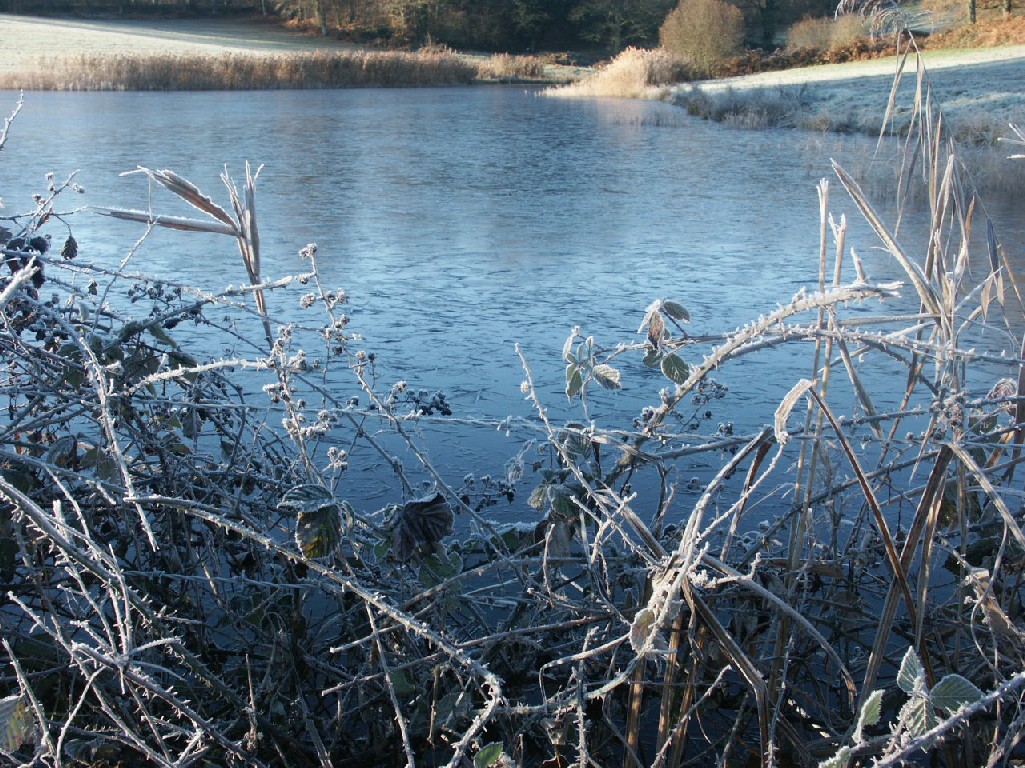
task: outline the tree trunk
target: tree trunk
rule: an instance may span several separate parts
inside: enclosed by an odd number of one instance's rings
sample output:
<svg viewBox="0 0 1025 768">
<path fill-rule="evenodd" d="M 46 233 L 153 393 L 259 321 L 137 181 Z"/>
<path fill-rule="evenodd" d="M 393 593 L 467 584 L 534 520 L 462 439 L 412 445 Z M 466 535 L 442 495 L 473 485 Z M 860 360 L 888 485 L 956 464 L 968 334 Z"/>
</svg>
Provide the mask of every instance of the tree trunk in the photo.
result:
<svg viewBox="0 0 1025 768">
<path fill-rule="evenodd" d="M 969 24 L 975 24 L 977 20 L 977 5 L 976 0 L 967 0 L 967 19 Z"/>
<path fill-rule="evenodd" d="M 1012 11 L 1012 0 L 1004 0 L 1003 5 L 1003 12 L 1005 16 L 1009 16 Z"/>
<path fill-rule="evenodd" d="M 320 24 L 322 36 L 327 37 L 328 36 L 327 13 L 327 0 L 317 0 L 316 6 L 318 18 Z"/>
</svg>

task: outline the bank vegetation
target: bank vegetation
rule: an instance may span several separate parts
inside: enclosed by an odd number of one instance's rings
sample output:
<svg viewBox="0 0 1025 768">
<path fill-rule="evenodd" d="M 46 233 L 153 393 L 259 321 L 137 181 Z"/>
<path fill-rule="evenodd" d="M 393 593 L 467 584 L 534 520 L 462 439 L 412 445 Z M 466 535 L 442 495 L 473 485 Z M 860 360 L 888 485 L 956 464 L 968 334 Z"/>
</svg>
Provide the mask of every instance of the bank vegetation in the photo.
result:
<svg viewBox="0 0 1025 768">
<path fill-rule="evenodd" d="M 485 425 L 521 435 L 522 449 L 487 477 L 446 473 L 429 460 L 432 423 L 477 428 L 453 403 L 377 377 L 376 356 L 353 330 L 345 299 L 361 287 L 322 284 L 314 243 L 302 248 L 306 272 L 274 281 L 262 274 L 256 168 L 224 177 L 223 204 L 169 170 L 140 169 L 158 190 L 193 207 L 193 217 L 161 215 L 159 210 L 92 209 L 145 232 L 157 226 L 216 235 L 238 254 L 240 282 L 215 295 L 135 270 L 134 252 L 116 266 L 91 262 L 89 245 L 74 238 L 75 178 L 51 178 L 33 210 L 5 218 L 0 306 L 3 410 L 0 427 L 0 751 L 11 765 L 493 766 L 897 765 L 915 759 L 950 766 L 1007 765 L 1020 752 L 1025 718 L 1021 469 L 1025 424 L 1022 296 L 1008 254 L 1019 245 L 1002 243 L 933 110 L 923 109 L 896 170 L 903 190 L 919 189 L 932 215 L 927 247 L 905 242 L 841 166 L 819 185 L 821 250 L 804 289 L 753 308 L 750 323 L 711 338 L 688 334 L 687 296 L 649 296 L 637 306 L 637 336 L 602 341 L 575 327 L 564 346 L 565 391 L 580 417 L 556 422 L 524 351 L 522 391 L 535 412 L 525 432 L 511 422 Z M 730 395 L 715 375 L 754 356 L 786 355 L 789 393 L 752 433 L 736 434 L 729 422 Z M 850 198 L 902 275 L 899 282 L 876 280 L 847 243 L 847 222 L 830 214 L 836 195 Z M 356 508 L 345 496 L 367 462 L 384 468 L 395 494 L 377 509 Z M 625 380 L 649 390 L 650 404 L 637 413 L 594 417 L 594 397 L 612 397 Z M 200 335 L 225 356 L 205 359 L 186 342 Z M 518 526 L 493 522 L 495 505 L 517 518 Z"/>
</svg>

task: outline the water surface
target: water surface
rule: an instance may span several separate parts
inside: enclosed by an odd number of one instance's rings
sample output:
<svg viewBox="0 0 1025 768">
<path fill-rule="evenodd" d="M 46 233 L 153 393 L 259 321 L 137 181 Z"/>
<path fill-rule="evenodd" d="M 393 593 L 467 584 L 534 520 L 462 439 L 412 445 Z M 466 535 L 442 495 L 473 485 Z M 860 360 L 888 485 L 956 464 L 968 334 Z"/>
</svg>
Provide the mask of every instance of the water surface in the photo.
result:
<svg viewBox="0 0 1025 768">
<path fill-rule="evenodd" d="M 830 157 L 855 170 L 870 164 L 875 144 L 866 139 L 777 131 L 741 131 L 692 119 L 669 105 L 621 100 L 556 100 L 519 87 L 154 94 L 144 93 L 30 93 L 0 157 L 0 188 L 8 214 L 28 210 L 48 170 L 60 178 L 74 169 L 87 194 L 65 198 L 65 204 L 119 205 L 181 213 L 164 190 L 151 190 L 143 176 L 119 176 L 139 165 L 174 169 L 226 204 L 219 173 L 243 177 L 245 161 L 262 165 L 257 196 L 267 278 L 305 270 L 297 251 L 316 241 L 325 282 L 350 294 L 351 328 L 377 356 L 383 388 L 402 378 L 418 389 L 444 389 L 458 417 L 494 420 L 531 413 L 518 388 L 524 374 L 513 345 L 521 343 L 548 405 L 563 414 L 561 345 L 574 325 L 606 345 L 635 340 L 644 308 L 655 298 L 670 298 L 689 308 L 697 335 L 731 330 L 788 300 L 800 287 L 817 283 L 819 241 L 818 180 L 829 175 Z M 155 233 L 132 258 L 134 269 L 213 290 L 244 282 L 244 271 L 230 238 Z M 792 356 L 760 354 L 720 374 L 732 390 L 713 418 L 747 428 L 770 422 L 781 395 L 807 370 L 791 370 Z M 83 213 L 69 218 L 86 260 L 115 265 L 142 234 L 139 227 Z M 517 447 L 490 432 L 486 436 L 442 438 L 437 460 L 452 471 L 502 463 Z M 628 378 L 624 393 L 597 396 L 592 415 L 626 424 L 666 381 L 652 375 Z M 898 275 L 835 182 L 832 209 L 851 218 L 851 240 L 876 278 Z M 295 292 L 271 302 L 277 317 L 300 317 Z M 330 382 L 342 399 L 359 392 L 344 371 Z"/>
</svg>

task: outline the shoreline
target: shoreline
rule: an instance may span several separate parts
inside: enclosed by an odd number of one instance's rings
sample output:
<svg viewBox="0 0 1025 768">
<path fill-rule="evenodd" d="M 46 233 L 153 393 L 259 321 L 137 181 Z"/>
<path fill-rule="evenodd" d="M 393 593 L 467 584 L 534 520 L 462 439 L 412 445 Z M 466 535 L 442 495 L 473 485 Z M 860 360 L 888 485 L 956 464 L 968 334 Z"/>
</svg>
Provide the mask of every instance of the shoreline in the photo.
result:
<svg viewBox="0 0 1025 768">
<path fill-rule="evenodd" d="M 740 103 L 764 104 L 767 99 L 780 99 L 793 127 L 844 132 L 877 133 L 900 64 L 897 55 L 882 59 L 821 65 L 670 86 L 664 94 L 665 100 L 690 110 L 693 99 L 736 100 Z M 921 53 L 923 86 L 928 83 L 934 100 L 958 139 L 975 144 L 993 144 L 998 136 L 1007 136 L 1009 123 L 1025 124 L 1025 92 L 1020 87 L 1025 78 L 1025 44 L 998 48 L 925 51 Z M 918 77 L 914 53 L 906 60 L 896 96 L 892 127 L 900 131 L 911 117 Z"/>
</svg>

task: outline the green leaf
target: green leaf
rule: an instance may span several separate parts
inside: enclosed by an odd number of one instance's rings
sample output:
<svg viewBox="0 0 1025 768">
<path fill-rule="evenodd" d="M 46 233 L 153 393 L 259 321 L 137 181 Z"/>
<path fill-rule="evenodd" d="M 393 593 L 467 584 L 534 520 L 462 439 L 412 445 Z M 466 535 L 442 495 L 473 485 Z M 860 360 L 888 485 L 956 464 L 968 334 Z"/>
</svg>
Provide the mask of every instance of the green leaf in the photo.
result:
<svg viewBox="0 0 1025 768">
<path fill-rule="evenodd" d="M 297 515 L 295 538 L 297 545 L 304 556 L 311 559 L 325 557 L 335 552 L 341 542 L 342 522 L 341 508 L 328 489 L 315 485 L 300 485 L 289 489 L 278 504 L 278 508 L 296 511 Z"/>
<path fill-rule="evenodd" d="M 936 726 L 936 718 L 930 702 L 924 695 L 912 695 L 900 711 L 899 718 L 912 736 L 917 737 L 922 735 Z"/>
<path fill-rule="evenodd" d="M 336 551 L 341 540 L 341 520 L 337 506 L 332 505 L 323 507 L 313 512 L 300 512 L 297 517 L 297 525 L 295 537 L 297 545 L 305 557 L 312 559 L 325 557 Z"/>
<path fill-rule="evenodd" d="M 689 312 L 681 305 L 675 302 L 669 301 L 662 301 L 662 310 L 673 319 L 680 322 L 690 322 Z"/>
<path fill-rule="evenodd" d="M 670 380 L 677 384 L 683 384 L 687 379 L 689 375 L 689 365 L 676 354 L 669 354 L 662 359 L 661 364 L 661 369 L 664 375 Z"/>
<path fill-rule="evenodd" d="M 29 741 L 33 736 L 35 731 L 35 721 L 30 712 L 28 697 L 19 694 L 0 699 L 0 730 L 4 752 L 14 752 Z"/>
<path fill-rule="evenodd" d="M 942 710 L 948 714 L 952 714 L 966 704 L 972 704 L 980 700 L 983 696 L 982 691 L 970 681 L 957 674 L 947 674 L 933 688 L 930 693 L 930 700 L 935 707 Z"/>
<path fill-rule="evenodd" d="M 447 553 L 432 552 L 425 560 L 418 573 L 419 582 L 429 588 L 439 585 L 462 572 L 463 560 L 457 552 Z"/>
<path fill-rule="evenodd" d="M 864 740 L 863 731 L 865 727 L 874 725 L 879 722 L 881 715 L 882 690 L 874 690 L 866 700 L 861 709 L 859 715 L 854 733 L 854 742 L 859 743 Z"/>
<path fill-rule="evenodd" d="M 919 657 L 913 648 L 909 647 L 902 660 L 897 677 L 897 685 L 906 693 L 911 694 L 921 690 L 922 681 L 924 680 L 924 671 Z"/>
<path fill-rule="evenodd" d="M 503 744 L 500 742 L 494 742 L 484 745 L 474 757 L 474 768 L 489 768 L 497 764 L 503 753 Z"/>
<path fill-rule="evenodd" d="M 851 755 L 851 749 L 847 745 L 838 750 L 836 754 L 826 760 L 819 763 L 818 768 L 846 768 L 849 762 Z"/>
<path fill-rule="evenodd" d="M 642 362 L 646 367 L 654 369 L 659 367 L 661 356 L 657 349 L 651 348 L 646 353 L 642 361 Z"/>
<path fill-rule="evenodd" d="M 407 669 L 393 669 L 388 672 L 389 679 L 396 695 L 400 699 L 408 699 L 416 692 L 415 681 L 411 672 Z"/>
<path fill-rule="evenodd" d="M 609 365 L 605 364 L 598 364 L 593 367 L 592 372 L 595 379 L 602 388 L 608 390 L 615 390 L 621 388 L 621 376 L 620 371 Z"/>
<path fill-rule="evenodd" d="M 572 400 L 582 390 L 584 382 L 579 366 L 574 363 L 569 363 L 566 368 L 566 392 L 568 399 Z"/>
</svg>

